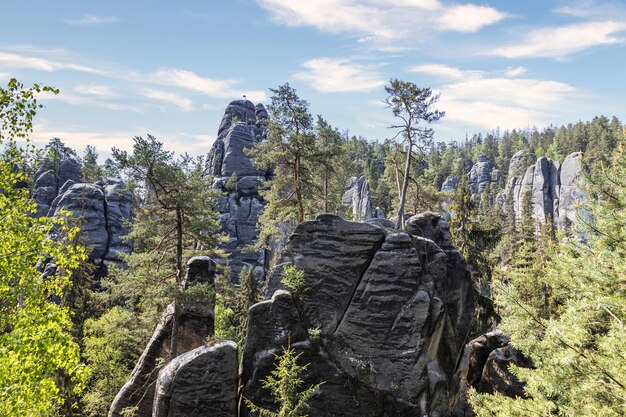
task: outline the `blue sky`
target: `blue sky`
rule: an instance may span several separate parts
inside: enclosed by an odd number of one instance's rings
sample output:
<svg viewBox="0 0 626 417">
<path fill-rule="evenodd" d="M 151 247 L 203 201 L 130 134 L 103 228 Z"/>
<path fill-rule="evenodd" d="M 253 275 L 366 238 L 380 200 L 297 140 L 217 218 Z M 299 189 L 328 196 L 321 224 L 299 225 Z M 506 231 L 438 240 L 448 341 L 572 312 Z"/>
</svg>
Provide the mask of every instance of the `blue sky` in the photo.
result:
<svg viewBox="0 0 626 417">
<path fill-rule="evenodd" d="M 39 82 L 60 88 L 60 95 L 40 99 L 45 106 L 37 118 L 33 140 L 43 143 L 55 136 L 79 150 L 91 143 L 106 157 L 111 147 L 130 148 L 133 136 L 151 133 L 178 152 L 203 153 L 209 151 L 226 104 L 244 94 L 254 102 L 267 102 L 271 89 L 287 81 L 310 103 L 313 114 L 320 114 L 339 129 L 377 141 L 392 135 L 387 126 L 392 123 L 390 112 L 382 104 L 385 83 L 393 76 L 442 93 L 438 107 L 448 113 L 435 127 L 435 140 L 446 141 L 465 138 L 465 134 L 573 122 L 602 114 L 626 119 L 626 1 L 601 1 L 294 0 L 164 1 L 159 0 L 95 1 L 31 0 L 4 4 L 0 38 L 0 83 L 14 76 L 27 84 Z"/>
</svg>

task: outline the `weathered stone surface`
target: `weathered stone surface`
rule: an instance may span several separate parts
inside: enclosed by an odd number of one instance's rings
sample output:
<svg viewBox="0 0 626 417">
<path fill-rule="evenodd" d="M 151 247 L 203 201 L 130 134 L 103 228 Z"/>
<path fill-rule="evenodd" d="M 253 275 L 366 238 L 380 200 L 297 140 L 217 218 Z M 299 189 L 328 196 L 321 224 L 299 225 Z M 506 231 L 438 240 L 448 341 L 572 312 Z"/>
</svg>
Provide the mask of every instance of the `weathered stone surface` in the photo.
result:
<svg viewBox="0 0 626 417">
<path fill-rule="evenodd" d="M 185 285 L 192 283 L 203 283 L 212 286 L 214 285 L 214 281 L 216 269 L 216 265 L 213 259 L 208 256 L 197 256 L 188 260 L 186 267 Z"/>
<path fill-rule="evenodd" d="M 129 379 L 120 390 L 112 403 L 108 413 L 108 417 L 121 417 L 122 410 L 127 407 L 137 407 L 137 417 L 152 417 L 156 380 L 163 363 L 169 360 L 172 329 L 172 324 L 174 320 L 174 304 L 170 304 L 163 313 L 161 320 L 131 374 Z M 188 303 L 178 306 L 178 325 L 176 351 L 179 355 L 205 345 L 207 337 L 214 333 L 214 305 L 195 303 Z M 209 257 L 198 257 L 188 260 L 185 287 L 188 282 L 196 282 L 205 283 L 214 289 L 215 264 Z"/>
<path fill-rule="evenodd" d="M 532 216 L 541 224 L 545 224 L 548 219 L 551 218 L 556 221 L 558 214 L 555 209 L 554 205 L 556 199 L 558 199 L 558 189 L 559 185 L 558 170 L 554 163 L 546 157 L 542 157 L 537 160 L 533 171 L 531 204 L 532 202 Z"/>
<path fill-rule="evenodd" d="M 494 168 L 494 164 L 489 158 L 484 155 L 480 155 L 475 163 L 470 170 L 468 178 L 473 194 L 479 194 L 491 183 L 492 171 Z"/>
<path fill-rule="evenodd" d="M 50 211 L 52 216 L 59 216 L 62 209 L 71 212 L 73 217 L 79 219 L 79 225 L 87 246 L 91 248 L 90 256 L 95 259 L 103 259 L 109 249 L 108 245 L 110 240 L 107 228 L 107 221 L 105 195 L 103 188 L 95 184 L 78 183 L 70 186 L 65 193 L 61 194 L 52 202 Z"/>
<path fill-rule="evenodd" d="M 227 235 L 229 241 L 219 246 L 230 255 L 227 259 L 217 261 L 229 264 L 232 272 L 231 278 L 235 283 L 244 265 L 253 268 L 262 280 L 264 276 L 265 251 L 244 251 L 245 248 L 255 244 L 258 238 L 257 225 L 258 219 L 263 212 L 264 202 L 259 194 L 259 190 L 268 178 L 269 174 L 268 170 L 255 167 L 245 150 L 266 138 L 267 112 L 261 103 L 256 105 L 246 100 L 237 100 L 230 103 L 226 110 L 218 131 L 218 136 L 208 156 L 207 169 L 209 174 L 215 176 L 212 187 L 226 193 L 218 199 L 216 209 L 220 215 L 221 231 Z M 236 179 L 235 184 L 230 178 Z"/>
<path fill-rule="evenodd" d="M 466 344 L 454 381 L 459 386 L 453 390 L 456 394 L 452 400 L 452 415 L 456 417 L 470 417 L 475 415 L 467 401 L 468 388 L 473 387 L 479 392 L 486 392 L 490 393 L 499 392 L 510 397 L 524 396 L 523 386 L 519 381 L 509 370 L 509 365 L 514 364 L 525 367 L 529 366 L 529 362 L 510 346 L 510 338 L 499 330 L 494 330 L 478 337 Z"/>
<path fill-rule="evenodd" d="M 534 155 L 530 155 L 523 150 L 519 150 L 512 157 L 509 163 L 508 177 L 521 176 L 524 174 L 526 168 L 530 165 L 535 163 L 535 159 Z"/>
<path fill-rule="evenodd" d="M 119 260 L 119 254 L 129 254 L 132 250 L 132 243 L 124 238 L 130 231 L 130 223 L 132 219 L 132 195 L 130 191 L 126 189 L 126 185 L 122 180 L 109 178 L 104 187 L 107 229 L 109 238 L 108 251 L 104 258 L 112 260 Z"/>
<path fill-rule="evenodd" d="M 107 260 L 118 261 L 120 253 L 129 253 L 132 249 L 132 243 L 122 239 L 129 231 L 128 223 L 131 219 L 131 213 L 132 195 L 125 189 L 125 185 L 120 179 L 108 179 L 106 185 L 100 182 L 92 184 L 84 183 L 75 183 L 71 180 L 67 180 L 59 190 L 59 194 L 51 203 L 48 216 L 59 216 L 62 210 L 72 212 L 72 218 L 77 219 L 86 245 L 91 248 L 90 257 L 95 260 Z"/>
<path fill-rule="evenodd" d="M 79 182 L 81 178 L 81 166 L 79 162 L 72 158 L 64 158 L 59 163 L 57 168 L 44 163 L 39 169 L 35 175 L 33 187 L 33 196 L 38 205 L 38 210 L 37 214 L 44 217 L 49 211 L 53 200 L 58 196 L 60 188 L 69 180 L 75 182 Z"/>
<path fill-rule="evenodd" d="M 486 361 L 477 389 L 480 392 L 490 393 L 499 392 L 510 397 L 525 397 L 523 384 L 519 381 L 517 377 L 510 372 L 509 366 L 513 364 L 520 366 L 525 365 L 525 361 L 522 357 L 520 353 L 509 345 L 494 349 L 489 355 Z"/>
<path fill-rule="evenodd" d="M 237 415 L 238 368 L 237 351 L 237 345 L 230 341 L 216 341 L 187 352 L 174 359 L 159 372 L 155 392 L 152 417 L 195 417 L 200 416 L 233 417 Z"/>
<path fill-rule="evenodd" d="M 558 222 L 560 227 L 564 228 L 576 224 L 578 211 L 581 207 L 580 214 L 585 216 L 588 221 L 589 217 L 582 206 L 586 198 L 582 190 L 584 183 L 584 178 L 580 162 L 583 154 L 576 152 L 567 156 L 564 160 L 560 168 L 560 184 L 558 210 L 559 214 Z"/>
<path fill-rule="evenodd" d="M 325 381 L 311 401 L 310 416 L 448 416 L 450 386 L 469 328 L 473 306 L 470 275 L 462 257 L 449 243 L 445 222 L 434 214 L 419 217 L 440 232 L 432 234 L 445 249 L 429 239 L 404 233 L 390 233 L 380 226 L 343 220 L 334 215 L 321 215 L 296 227 L 279 262 L 295 265 L 306 273 L 305 289 L 296 297 L 285 291 L 274 292 L 272 299 L 253 306 L 249 313 L 248 339 L 244 348 L 242 368 L 243 395 L 263 406 L 275 406 L 260 382 L 273 368 L 273 355 L 288 343 L 302 354 L 302 362 L 312 364 L 304 377 L 307 384 Z M 270 276 L 270 292 L 279 287 L 280 268 Z M 307 329 L 319 328 L 322 337 L 311 339 Z"/>
<path fill-rule="evenodd" d="M 457 176 L 448 176 L 444 181 L 441 187 L 441 192 L 451 193 L 455 191 L 460 183 L 461 178 Z"/>
<path fill-rule="evenodd" d="M 225 132 L 238 122 L 241 122 L 245 124 L 255 124 L 257 121 L 257 112 L 261 112 L 262 108 L 258 110 L 253 103 L 247 100 L 233 100 L 227 107 L 218 129 L 218 136 L 222 135 Z M 267 114 L 264 115 L 267 119 Z"/>
<path fill-rule="evenodd" d="M 343 205 L 352 207 L 352 216 L 353 220 L 367 220 L 373 217 L 372 212 L 372 206 L 370 188 L 369 183 L 364 176 L 350 178 L 346 185 L 344 194 L 342 200 Z"/>
<path fill-rule="evenodd" d="M 220 175 L 223 177 L 229 177 L 234 174 L 239 178 L 245 176 L 265 176 L 267 170 L 258 168 L 254 166 L 249 156 L 245 153 L 245 149 L 251 148 L 257 143 L 255 127 L 242 122 L 238 122 L 228 130 L 222 139 L 224 146 L 224 156 L 222 162 Z"/>
<path fill-rule="evenodd" d="M 581 155 L 578 151 L 566 157 L 562 164 L 543 157 L 537 159 L 535 163 L 527 168 L 523 177 L 510 175 L 514 173 L 519 173 L 523 162 L 529 160 L 529 157 L 520 151 L 514 155 L 510 163 L 509 177 L 503 191 L 499 193 L 495 200 L 505 213 L 508 207 L 512 207 L 515 213 L 515 218 L 519 220 L 522 216 L 524 196 L 530 192 L 530 201 L 531 215 L 539 225 L 551 219 L 556 226 L 562 229 L 571 227 L 577 219 L 577 207 L 586 200 L 581 188 L 583 177 L 580 162 Z M 588 213 L 584 209 L 578 213 L 588 217 Z"/>
</svg>

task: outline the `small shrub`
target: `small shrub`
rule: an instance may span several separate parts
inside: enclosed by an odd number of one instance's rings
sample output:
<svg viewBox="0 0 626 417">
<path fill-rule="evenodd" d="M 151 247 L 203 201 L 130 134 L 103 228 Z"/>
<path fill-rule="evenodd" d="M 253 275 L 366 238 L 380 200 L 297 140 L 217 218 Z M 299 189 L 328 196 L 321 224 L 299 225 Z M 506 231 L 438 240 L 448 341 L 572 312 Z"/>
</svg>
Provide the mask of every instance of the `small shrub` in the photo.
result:
<svg viewBox="0 0 626 417">
<path fill-rule="evenodd" d="M 304 287 L 305 281 L 304 271 L 298 269 L 293 265 L 284 267 L 282 275 L 282 284 L 286 286 L 292 293 L 297 294 L 301 293 Z"/>
<path fill-rule="evenodd" d="M 309 364 L 303 365 L 298 365 L 297 361 L 301 354 L 296 354 L 294 349 L 289 346 L 280 355 L 276 355 L 277 361 L 275 368 L 267 378 L 263 381 L 263 386 L 271 392 L 276 402 L 279 406 L 278 413 L 258 406 L 247 399 L 243 398 L 245 403 L 252 413 L 264 417 L 307 417 L 306 411 L 310 408 L 308 403 L 314 393 L 324 382 L 314 385 L 301 391 L 301 387 L 304 382 L 300 375 L 308 368 Z"/>
</svg>

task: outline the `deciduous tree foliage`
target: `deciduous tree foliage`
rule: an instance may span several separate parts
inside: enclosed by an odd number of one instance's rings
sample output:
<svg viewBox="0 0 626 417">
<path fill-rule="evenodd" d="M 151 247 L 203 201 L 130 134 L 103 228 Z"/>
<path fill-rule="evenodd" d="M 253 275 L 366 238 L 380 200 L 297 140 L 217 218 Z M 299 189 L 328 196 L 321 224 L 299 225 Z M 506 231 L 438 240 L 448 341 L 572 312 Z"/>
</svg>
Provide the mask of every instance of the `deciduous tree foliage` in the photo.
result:
<svg viewBox="0 0 626 417">
<path fill-rule="evenodd" d="M 474 394 L 472 400 L 478 416 L 622 416 L 626 414 L 626 343 L 624 322 L 626 318 L 626 156 L 623 141 L 615 154 L 610 168 L 601 169 L 592 179 L 590 188 L 599 201 L 592 202 L 594 220 L 589 226 L 589 241 L 585 244 L 572 237 L 554 246 L 550 262 L 546 263 L 541 275 L 529 268 L 526 277 L 538 279 L 537 285 L 547 287 L 546 297 L 538 297 L 520 285 L 522 279 L 514 279 L 502 285 L 498 294 L 498 301 L 502 308 L 503 330 L 511 333 L 513 344 L 532 360 L 534 369 L 513 369 L 525 384 L 526 399 L 512 399 L 499 395 Z"/>
<path fill-rule="evenodd" d="M 79 347 L 71 338 L 71 322 L 68 309 L 52 300 L 61 299 L 70 284 L 69 275 L 85 257 L 83 249 L 70 243 L 79 230 L 67 228 L 65 218 L 35 218 L 36 204 L 30 197 L 29 190 L 20 186 L 29 182 L 26 174 L 15 167 L 32 164 L 40 156 L 28 142 L 28 136 L 32 129 L 33 118 L 40 107 L 36 98 L 37 93 L 57 90 L 37 85 L 27 89 L 13 78 L 5 89 L 0 89 L 0 143 L 8 147 L 3 159 L 0 163 L 0 295 L 0 416 L 52 416 L 63 403 L 58 385 L 59 377 L 73 381 L 75 391 L 80 391 L 87 372 L 85 366 L 81 365 Z M 57 273 L 42 280 L 40 267 L 45 261 L 57 264 Z M 54 228 L 65 239 L 52 241 L 49 234 Z"/>
</svg>

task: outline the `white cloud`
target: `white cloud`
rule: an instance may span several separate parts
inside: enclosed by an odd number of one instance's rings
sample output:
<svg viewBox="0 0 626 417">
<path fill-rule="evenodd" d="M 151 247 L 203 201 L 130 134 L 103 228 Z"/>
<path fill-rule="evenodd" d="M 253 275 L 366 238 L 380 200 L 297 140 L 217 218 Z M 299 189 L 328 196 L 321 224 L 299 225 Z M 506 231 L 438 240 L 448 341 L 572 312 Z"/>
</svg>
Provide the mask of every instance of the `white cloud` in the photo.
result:
<svg viewBox="0 0 626 417">
<path fill-rule="evenodd" d="M 521 75 L 525 70 L 521 67 L 504 70 L 504 76 L 483 71 L 470 71 L 434 64 L 417 66 L 411 69 L 415 72 L 425 73 L 440 77 L 447 74 L 447 82 L 436 88 L 441 94 L 437 108 L 447 111 L 443 122 L 488 129 L 499 127 L 511 129 L 531 125 L 543 126 L 552 122 L 559 108 L 563 107 L 579 92 L 571 85 L 557 81 L 526 78 L 507 78 Z"/>
<path fill-rule="evenodd" d="M 100 16 L 88 14 L 78 19 L 65 19 L 63 22 L 70 25 L 85 26 L 89 26 L 116 23 L 122 20 L 117 17 L 109 16 Z"/>
<path fill-rule="evenodd" d="M 626 30 L 626 21 L 595 21 L 573 24 L 559 27 L 535 29 L 529 32 L 521 43 L 492 49 L 488 54 L 510 58 L 538 57 L 563 58 L 574 53 L 596 46 L 626 43 L 626 37 L 617 35 Z"/>
<path fill-rule="evenodd" d="M 151 75 L 150 78 L 153 82 L 171 86 L 175 86 L 189 90 L 199 92 L 213 97 L 226 98 L 233 98 L 240 97 L 244 95 L 250 100 L 255 101 L 266 101 L 266 96 L 265 91 L 261 90 L 253 90 L 249 91 L 239 90 L 234 87 L 237 81 L 231 80 L 227 80 L 213 79 L 201 76 L 191 71 L 180 69 L 160 69 Z"/>
<path fill-rule="evenodd" d="M 64 62 L 56 60 L 21 54 L 17 53 L 0 51 L 0 63 L 12 68 L 26 68 L 48 72 L 63 70 L 68 70 L 96 74 L 103 74 L 104 71 L 88 66 L 71 62 Z"/>
<path fill-rule="evenodd" d="M 103 97 L 109 97 L 113 95 L 112 90 L 110 86 L 102 85 L 88 84 L 90 85 L 78 85 L 73 88 L 73 91 L 80 94 L 96 96 Z"/>
<path fill-rule="evenodd" d="M 166 103 L 171 104 L 179 108 L 181 111 L 186 112 L 193 110 L 193 105 L 192 101 L 188 98 L 181 95 L 154 89 L 146 89 L 142 90 L 140 94 L 144 96 L 155 100 L 162 101 Z"/>
<path fill-rule="evenodd" d="M 509 15 L 490 7 L 470 4 L 451 6 L 451 7 L 445 10 L 440 18 L 440 22 L 443 28 L 449 30 L 463 32 L 475 32 L 486 26 L 499 22 Z"/>
<path fill-rule="evenodd" d="M 335 58 L 318 58 L 306 61 L 302 64 L 308 71 L 296 73 L 294 77 L 309 83 L 312 87 L 321 92 L 327 93 L 336 92 L 366 92 L 380 87 L 384 85 L 386 81 L 384 77 L 368 66 L 358 64 L 349 59 Z"/>
<path fill-rule="evenodd" d="M 499 22 L 509 15 L 492 7 L 475 5 L 471 3 L 447 5 L 438 0 L 328 0 L 306 1 L 280 0 L 256 0 L 259 5 L 269 11 L 274 21 L 291 27 L 304 26 L 313 27 L 323 32 L 336 33 L 344 33 L 358 37 L 360 41 L 370 43 L 382 49 L 398 48 L 400 43 L 413 46 L 418 42 L 422 41 L 434 31 L 449 31 L 474 32 L 485 26 Z"/>
</svg>

